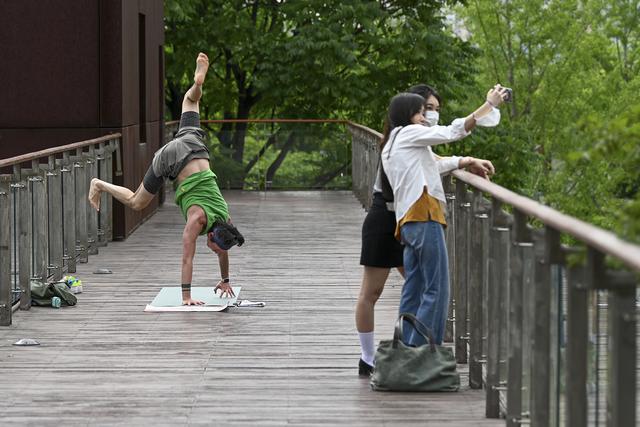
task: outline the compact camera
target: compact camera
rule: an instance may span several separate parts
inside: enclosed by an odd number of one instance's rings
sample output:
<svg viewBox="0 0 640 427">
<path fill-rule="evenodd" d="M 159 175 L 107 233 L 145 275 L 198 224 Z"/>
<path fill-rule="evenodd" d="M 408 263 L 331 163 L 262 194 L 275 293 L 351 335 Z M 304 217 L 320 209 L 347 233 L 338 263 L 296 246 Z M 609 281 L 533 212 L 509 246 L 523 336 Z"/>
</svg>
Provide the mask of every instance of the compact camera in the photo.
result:
<svg viewBox="0 0 640 427">
<path fill-rule="evenodd" d="M 504 87 L 504 88 L 506 91 L 506 95 L 507 95 L 504 99 L 505 102 L 511 102 L 513 97 L 513 90 L 510 88 Z"/>
</svg>

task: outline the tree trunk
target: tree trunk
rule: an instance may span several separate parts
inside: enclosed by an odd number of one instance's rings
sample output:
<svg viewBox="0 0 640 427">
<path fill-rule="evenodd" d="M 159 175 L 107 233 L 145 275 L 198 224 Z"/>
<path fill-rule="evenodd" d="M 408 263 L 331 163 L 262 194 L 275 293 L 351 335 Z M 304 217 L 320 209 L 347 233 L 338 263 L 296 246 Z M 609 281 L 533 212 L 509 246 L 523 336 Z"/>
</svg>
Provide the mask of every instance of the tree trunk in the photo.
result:
<svg viewBox="0 0 640 427">
<path fill-rule="evenodd" d="M 246 134 L 248 123 L 244 122 L 240 122 L 235 124 L 235 130 L 232 141 L 233 153 L 232 158 L 241 165 L 243 161 L 243 158 Z M 248 119 L 252 105 L 246 98 L 241 95 L 239 101 L 237 119 Z"/>
<path fill-rule="evenodd" d="M 275 134 L 271 134 L 267 141 L 261 148 L 259 152 L 249 161 L 244 170 L 245 176 L 246 176 L 259 160 L 264 154 L 269 147 L 273 145 L 277 142 L 277 134 L 273 133 Z"/>
<path fill-rule="evenodd" d="M 329 183 L 337 176 L 345 170 L 349 166 L 349 162 L 342 165 L 334 171 L 321 175 L 316 178 L 316 182 L 312 186 L 313 189 L 321 189 L 325 187 Z"/>
<path fill-rule="evenodd" d="M 296 140 L 295 131 L 292 131 L 277 157 L 272 163 L 269 167 L 266 173 L 266 179 L 267 183 L 272 182 L 275 175 L 277 171 L 285 159 L 288 153 L 292 148 Z"/>
<path fill-rule="evenodd" d="M 220 130 L 216 134 L 217 138 L 223 146 L 228 148 L 232 146 L 233 127 L 233 123 L 226 122 L 222 124 Z M 223 114 L 223 119 L 226 120 L 232 119 L 234 118 L 231 112 L 225 111 Z"/>
</svg>

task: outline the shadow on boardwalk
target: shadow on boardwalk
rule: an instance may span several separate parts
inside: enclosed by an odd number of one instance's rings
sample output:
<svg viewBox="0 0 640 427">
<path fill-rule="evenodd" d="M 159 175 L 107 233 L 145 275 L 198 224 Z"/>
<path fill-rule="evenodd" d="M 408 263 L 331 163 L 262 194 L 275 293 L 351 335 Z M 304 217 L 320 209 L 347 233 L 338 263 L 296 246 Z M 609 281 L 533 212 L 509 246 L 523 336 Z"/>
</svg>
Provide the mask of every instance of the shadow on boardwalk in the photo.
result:
<svg viewBox="0 0 640 427">
<path fill-rule="evenodd" d="M 77 269 L 85 287 L 76 307 L 57 310 L 42 308 L 16 313 L 13 326 L 0 329 L 0 418 L 5 424 L 62 425 L 223 425 L 273 425 L 300 424 L 478 426 L 503 425 L 505 421 L 484 419 L 484 392 L 464 388 L 457 394 L 402 394 L 371 392 L 367 381 L 357 378 L 359 350 L 353 311 L 361 277 L 359 262 L 360 229 L 365 213 L 350 192 L 279 192 L 267 193 L 226 192 L 233 219 L 248 240 L 244 247 L 231 250 L 231 282 L 242 287 L 241 298 L 267 302 L 266 308 L 231 309 L 224 313 L 146 313 L 142 311 L 162 286 L 177 286 L 180 282 L 182 216 L 171 201 L 124 242 L 114 242 Z M 390 338 L 402 281 L 394 272 L 376 310 L 377 338 Z M 219 276 L 216 259 L 201 240 L 198 245 L 194 271 L 194 286 L 211 286 Z M 10 344 L 23 336 L 38 339 L 42 346 L 17 348 Z M 100 266 L 114 270 L 112 275 L 91 275 Z"/>
</svg>

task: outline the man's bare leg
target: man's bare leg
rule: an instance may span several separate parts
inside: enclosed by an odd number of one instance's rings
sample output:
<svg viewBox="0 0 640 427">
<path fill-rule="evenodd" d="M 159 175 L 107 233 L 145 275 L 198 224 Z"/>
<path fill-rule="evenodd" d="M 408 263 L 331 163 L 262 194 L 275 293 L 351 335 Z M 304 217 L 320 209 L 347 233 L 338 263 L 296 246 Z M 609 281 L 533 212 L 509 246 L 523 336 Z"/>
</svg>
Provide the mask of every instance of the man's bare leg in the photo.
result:
<svg viewBox="0 0 640 427">
<path fill-rule="evenodd" d="M 190 111 L 199 112 L 199 101 L 202 96 L 202 86 L 204 82 L 209 65 L 209 61 L 207 55 L 200 52 L 196 60 L 196 69 L 194 75 L 194 83 L 190 89 L 185 94 L 182 106 L 182 112 Z"/>
<path fill-rule="evenodd" d="M 142 184 L 138 188 L 135 193 L 124 187 L 114 185 L 98 179 L 94 178 L 91 182 L 88 198 L 92 207 L 99 210 L 101 192 L 105 191 L 127 206 L 135 210 L 140 210 L 148 205 L 154 196 L 146 190 Z M 204 82 L 209 65 L 209 61 L 207 55 L 203 53 L 199 53 L 196 62 L 196 69 L 194 75 L 194 84 L 186 93 L 183 100 L 182 109 L 183 113 L 187 111 L 199 112 L 199 101 L 202 96 L 202 86 Z"/>
<path fill-rule="evenodd" d="M 148 206 L 154 196 L 154 194 L 149 193 L 141 183 L 135 193 L 125 187 L 118 186 L 101 180 L 94 177 L 91 182 L 88 199 L 92 207 L 99 211 L 101 192 L 106 192 L 122 203 L 126 206 L 134 210 L 141 210 Z"/>
</svg>

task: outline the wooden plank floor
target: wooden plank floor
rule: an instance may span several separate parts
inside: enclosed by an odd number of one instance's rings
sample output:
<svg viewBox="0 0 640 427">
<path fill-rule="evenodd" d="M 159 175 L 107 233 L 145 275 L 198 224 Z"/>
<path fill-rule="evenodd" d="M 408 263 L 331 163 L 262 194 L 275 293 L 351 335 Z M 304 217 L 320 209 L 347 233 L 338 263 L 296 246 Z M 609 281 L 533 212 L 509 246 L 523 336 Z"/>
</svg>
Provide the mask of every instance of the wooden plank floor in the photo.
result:
<svg viewBox="0 0 640 427">
<path fill-rule="evenodd" d="M 354 307 L 361 277 L 359 262 L 360 229 L 365 213 L 350 192 L 226 192 L 233 219 L 246 237 L 246 245 L 231 251 L 232 282 L 243 287 L 241 298 L 267 302 L 266 308 L 236 308 L 223 313 L 146 313 L 142 311 L 162 286 L 178 286 L 180 279 L 181 232 L 184 222 L 176 206 L 169 202 L 125 242 L 112 242 L 77 270 L 85 286 L 77 307 L 60 309 L 38 308 L 16 313 L 12 327 L 0 328 L 0 419 L 4 425 L 340 425 L 500 426 L 505 421 L 484 419 L 484 392 L 464 388 L 458 393 L 416 394 L 371 392 L 368 382 L 357 377 L 359 349 L 354 323 Z M 402 281 L 396 272 L 391 278 L 376 310 L 377 339 L 391 337 Z M 199 242 L 194 271 L 194 286 L 211 286 L 218 276 L 217 259 L 206 247 L 204 241 Z M 25 337 L 39 339 L 40 347 L 17 347 L 10 344 Z M 92 275 L 100 266 L 114 270 L 112 275 Z M 463 366 L 463 384 L 469 383 Z"/>
</svg>

